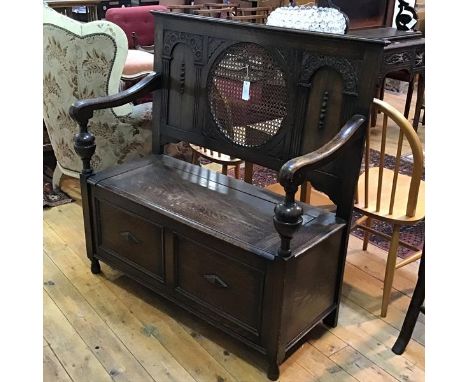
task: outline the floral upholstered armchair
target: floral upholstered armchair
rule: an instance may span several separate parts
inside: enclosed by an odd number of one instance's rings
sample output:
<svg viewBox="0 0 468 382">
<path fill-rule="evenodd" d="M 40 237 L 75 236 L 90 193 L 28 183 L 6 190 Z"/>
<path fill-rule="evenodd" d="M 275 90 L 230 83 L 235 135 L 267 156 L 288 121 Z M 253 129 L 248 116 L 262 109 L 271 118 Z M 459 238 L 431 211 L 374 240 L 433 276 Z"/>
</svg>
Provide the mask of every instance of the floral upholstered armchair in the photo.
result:
<svg viewBox="0 0 468 382">
<path fill-rule="evenodd" d="M 73 136 L 78 130 L 77 124 L 69 115 L 70 106 L 77 100 L 106 96 L 118 93 L 122 71 L 127 56 L 128 44 L 126 36 L 120 27 L 105 21 L 97 21 L 89 23 L 81 23 L 62 15 L 44 5 L 43 19 L 43 117 L 57 161 L 53 182 L 54 188 L 58 188 L 62 174 L 78 177 L 82 167 L 81 160 L 74 150 Z M 136 105 L 128 104 L 114 108 L 96 111 L 89 123 L 89 128 L 96 138 L 97 149 L 92 162 L 93 169 L 100 170 L 136 158 L 149 154 L 151 150 L 151 130 L 152 108 L 151 103 Z"/>
</svg>

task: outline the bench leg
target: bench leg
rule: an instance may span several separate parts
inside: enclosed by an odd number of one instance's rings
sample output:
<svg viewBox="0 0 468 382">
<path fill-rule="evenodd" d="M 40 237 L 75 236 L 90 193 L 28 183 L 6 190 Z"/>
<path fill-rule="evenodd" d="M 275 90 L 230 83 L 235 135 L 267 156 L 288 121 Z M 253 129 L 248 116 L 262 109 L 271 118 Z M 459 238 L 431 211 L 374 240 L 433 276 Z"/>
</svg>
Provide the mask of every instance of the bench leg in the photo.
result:
<svg viewBox="0 0 468 382">
<path fill-rule="evenodd" d="M 334 328 L 337 326 L 338 320 L 338 315 L 339 311 L 338 308 L 336 308 L 328 314 L 323 320 L 323 322 L 326 326 L 330 328 Z"/>
<path fill-rule="evenodd" d="M 280 374 L 279 367 L 276 361 L 273 360 L 269 362 L 269 364 L 267 374 L 267 376 L 270 380 L 275 381 L 278 379 Z"/>
<path fill-rule="evenodd" d="M 94 274 L 99 274 L 101 272 L 101 268 L 100 265 L 99 260 L 93 257 L 91 260 L 91 272 Z"/>
</svg>

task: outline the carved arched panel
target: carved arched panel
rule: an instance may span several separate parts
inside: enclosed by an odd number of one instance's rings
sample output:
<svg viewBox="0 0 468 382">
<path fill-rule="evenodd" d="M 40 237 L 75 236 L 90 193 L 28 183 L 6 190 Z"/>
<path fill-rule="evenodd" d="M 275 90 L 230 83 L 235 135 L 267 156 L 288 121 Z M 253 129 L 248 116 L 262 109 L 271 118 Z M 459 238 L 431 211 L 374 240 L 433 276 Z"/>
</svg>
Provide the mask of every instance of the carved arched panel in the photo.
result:
<svg viewBox="0 0 468 382">
<path fill-rule="evenodd" d="M 169 83 L 168 108 L 167 113 L 169 125 L 184 130 L 191 130 L 193 127 L 194 105 L 194 92 L 196 81 L 196 75 L 193 52 L 190 47 L 183 43 L 179 43 L 174 47 L 170 63 Z"/>
<path fill-rule="evenodd" d="M 307 103 L 302 138 L 301 153 L 308 153 L 325 144 L 340 130 L 341 126 L 344 83 L 342 75 L 333 68 L 328 66 L 323 66 L 315 72 L 311 80 Z"/>
</svg>

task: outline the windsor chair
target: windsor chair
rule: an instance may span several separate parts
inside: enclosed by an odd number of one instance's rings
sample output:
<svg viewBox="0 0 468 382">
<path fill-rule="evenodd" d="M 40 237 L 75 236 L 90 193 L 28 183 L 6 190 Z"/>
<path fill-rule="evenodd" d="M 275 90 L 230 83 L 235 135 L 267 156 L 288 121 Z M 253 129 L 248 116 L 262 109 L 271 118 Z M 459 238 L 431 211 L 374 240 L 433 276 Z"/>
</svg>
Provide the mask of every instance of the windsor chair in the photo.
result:
<svg viewBox="0 0 468 382">
<path fill-rule="evenodd" d="M 421 180 L 424 164 L 422 144 L 410 123 L 399 111 L 384 101 L 375 98 L 373 104 L 375 109 L 383 112 L 383 124 L 380 148 L 380 158 L 377 166 L 370 166 L 370 130 L 367 131 L 365 156 L 364 172 L 360 175 L 357 188 L 355 210 L 364 215 L 354 223 L 353 229 L 359 227 L 365 231 L 363 250 L 367 250 L 369 239 L 369 234 L 374 234 L 391 241 L 386 266 L 381 312 L 382 317 L 386 317 L 395 270 L 421 258 L 422 253 L 420 249 L 410 244 L 400 240 L 400 228 L 409 225 L 413 225 L 425 218 L 425 182 Z M 384 167 L 387 132 L 389 128 L 388 119 L 394 122 L 399 130 L 399 136 L 396 151 L 396 164 L 393 170 Z M 413 168 L 411 176 L 399 173 L 404 137 L 409 144 L 413 158 Z M 384 221 L 392 225 L 392 235 L 387 235 L 372 228 L 372 224 L 374 220 Z M 416 252 L 401 262 L 397 263 L 397 253 L 399 244 Z"/>
</svg>

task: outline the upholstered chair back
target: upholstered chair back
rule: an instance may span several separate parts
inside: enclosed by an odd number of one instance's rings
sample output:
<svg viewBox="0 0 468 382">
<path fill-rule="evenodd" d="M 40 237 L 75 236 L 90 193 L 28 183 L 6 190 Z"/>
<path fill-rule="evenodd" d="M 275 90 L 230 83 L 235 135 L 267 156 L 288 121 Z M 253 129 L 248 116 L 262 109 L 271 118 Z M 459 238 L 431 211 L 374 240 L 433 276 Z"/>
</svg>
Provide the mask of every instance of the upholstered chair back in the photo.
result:
<svg viewBox="0 0 468 382">
<path fill-rule="evenodd" d="M 43 19 L 43 118 L 60 168 L 65 174 L 75 176 L 81 171 L 81 162 L 73 148 L 73 136 L 78 130 L 77 124 L 69 117 L 69 108 L 77 100 L 104 96 L 118 93 L 121 76 L 128 50 L 128 43 L 125 34 L 119 26 L 106 21 L 98 21 L 87 23 L 80 23 L 44 6 Z M 90 123 L 90 129 L 96 136 L 98 150 L 95 154 L 93 168 L 102 169 L 150 151 L 150 126 L 142 131 L 142 125 L 151 119 L 151 106 L 136 108 L 128 104 L 117 108 L 102 110 L 95 113 Z"/>
<path fill-rule="evenodd" d="M 160 11 L 168 11 L 167 7 L 160 5 L 148 5 L 146 6 L 115 8 L 110 8 L 106 13 L 106 20 L 114 23 L 121 27 L 125 33 L 128 41 L 128 45 L 129 49 L 134 49 L 136 48 L 132 33 L 135 33 L 138 45 L 143 46 L 147 46 L 154 45 L 155 36 L 154 31 L 154 23 L 152 14 L 150 12 L 151 10 Z"/>
</svg>

